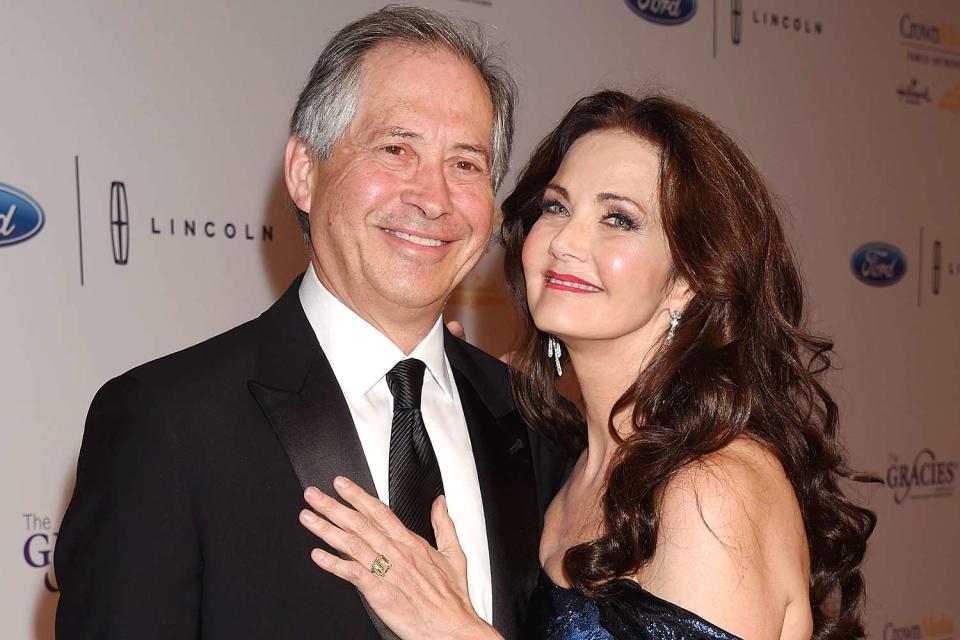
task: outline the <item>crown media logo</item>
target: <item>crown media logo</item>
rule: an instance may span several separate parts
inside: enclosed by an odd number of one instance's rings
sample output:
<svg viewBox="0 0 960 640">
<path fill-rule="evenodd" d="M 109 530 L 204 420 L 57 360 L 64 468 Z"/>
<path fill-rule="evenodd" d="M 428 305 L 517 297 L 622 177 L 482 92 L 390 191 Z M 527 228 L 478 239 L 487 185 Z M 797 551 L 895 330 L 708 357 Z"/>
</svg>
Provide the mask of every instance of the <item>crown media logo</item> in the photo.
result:
<svg viewBox="0 0 960 640">
<path fill-rule="evenodd" d="M 12 245 L 27 241 L 38 234 L 44 226 L 45 217 L 42 209 L 37 201 L 24 192 L 6 184 L 0 184 L 0 247 Z"/>
<path fill-rule="evenodd" d="M 850 265 L 852 273 L 859 281 L 870 286 L 883 287 L 894 285 L 902 279 L 907 269 L 907 264 L 905 256 L 899 249 L 892 245 L 880 242 L 872 242 L 862 246 L 853 253 Z"/>
<path fill-rule="evenodd" d="M 906 50 L 908 61 L 960 72 L 960 24 L 950 23 L 944 20 L 937 21 L 904 13 L 899 18 L 897 28 L 901 46 Z"/>
<path fill-rule="evenodd" d="M 637 14 L 645 20 L 662 25 L 678 25 L 689 21 L 695 14 L 697 10 L 696 0 L 625 0 L 626 4 Z"/>
<path fill-rule="evenodd" d="M 953 617 L 944 613 L 936 615 L 925 615 L 919 621 L 904 623 L 887 622 L 883 629 L 883 640 L 956 640 L 956 625 Z"/>
</svg>

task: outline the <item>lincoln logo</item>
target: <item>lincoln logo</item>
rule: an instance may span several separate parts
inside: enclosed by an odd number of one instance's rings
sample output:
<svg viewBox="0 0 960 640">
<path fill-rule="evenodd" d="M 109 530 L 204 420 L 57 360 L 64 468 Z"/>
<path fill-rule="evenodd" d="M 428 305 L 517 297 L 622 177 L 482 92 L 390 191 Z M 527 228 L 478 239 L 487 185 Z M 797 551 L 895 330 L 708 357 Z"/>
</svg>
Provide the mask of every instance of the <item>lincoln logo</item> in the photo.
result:
<svg viewBox="0 0 960 640">
<path fill-rule="evenodd" d="M 739 45 L 741 41 L 742 27 L 742 0 L 731 0 L 731 38 L 734 45 Z"/>
<path fill-rule="evenodd" d="M 114 261 L 116 265 L 127 265 L 129 256 L 129 214 L 126 189 L 123 182 L 115 181 L 111 183 L 110 206 L 111 235 Z"/>
<path fill-rule="evenodd" d="M 941 275 L 941 241 L 938 240 L 933 243 L 932 290 L 934 295 L 940 295 Z"/>
</svg>

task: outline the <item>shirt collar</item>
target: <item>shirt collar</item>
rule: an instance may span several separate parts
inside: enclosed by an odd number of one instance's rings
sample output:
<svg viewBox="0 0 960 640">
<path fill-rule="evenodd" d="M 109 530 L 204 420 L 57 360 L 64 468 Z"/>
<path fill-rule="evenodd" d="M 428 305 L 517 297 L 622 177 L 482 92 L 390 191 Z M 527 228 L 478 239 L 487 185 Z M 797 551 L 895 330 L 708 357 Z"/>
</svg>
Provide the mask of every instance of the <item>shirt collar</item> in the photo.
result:
<svg viewBox="0 0 960 640">
<path fill-rule="evenodd" d="M 442 315 L 436 322 L 427 335 L 408 356 L 387 337 L 344 304 L 324 287 L 310 264 L 298 290 L 300 300 L 308 320 L 345 396 L 349 398 L 359 398 L 371 390 L 399 361 L 409 357 L 422 360 L 449 403 L 453 401 L 453 388 L 452 373 L 445 354 Z"/>
</svg>

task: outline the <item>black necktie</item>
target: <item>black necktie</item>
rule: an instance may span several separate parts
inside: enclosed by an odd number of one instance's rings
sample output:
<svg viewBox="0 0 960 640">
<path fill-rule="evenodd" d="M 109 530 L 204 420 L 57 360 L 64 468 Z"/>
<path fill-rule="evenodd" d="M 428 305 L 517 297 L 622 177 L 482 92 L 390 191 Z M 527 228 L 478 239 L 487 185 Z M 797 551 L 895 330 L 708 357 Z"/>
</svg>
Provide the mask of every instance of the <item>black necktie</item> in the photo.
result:
<svg viewBox="0 0 960 640">
<path fill-rule="evenodd" d="M 442 479 L 435 453 L 425 428 L 420 407 L 425 363 L 416 359 L 407 359 L 399 362 L 386 376 L 388 386 L 393 396 L 394 402 L 389 455 L 389 493 L 390 507 L 408 529 L 421 536 L 432 545 L 436 546 L 430 515 L 431 504 L 443 491 Z"/>
</svg>

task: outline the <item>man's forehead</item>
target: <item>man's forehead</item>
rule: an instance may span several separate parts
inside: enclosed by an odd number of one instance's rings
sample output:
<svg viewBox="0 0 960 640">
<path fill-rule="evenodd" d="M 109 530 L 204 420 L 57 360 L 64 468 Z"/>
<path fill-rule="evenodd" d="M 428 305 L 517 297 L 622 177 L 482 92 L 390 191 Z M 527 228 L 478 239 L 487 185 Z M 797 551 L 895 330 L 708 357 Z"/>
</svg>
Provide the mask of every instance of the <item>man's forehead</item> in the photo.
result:
<svg viewBox="0 0 960 640">
<path fill-rule="evenodd" d="M 365 60 L 360 85 L 358 110 L 351 127 L 362 139 L 385 138 L 416 140 L 431 140 L 442 127 L 451 144 L 466 146 L 488 155 L 493 122 L 493 108 L 488 88 L 476 68 L 449 52 L 431 50 L 420 54 L 434 58 L 410 57 L 405 54 L 403 60 L 391 59 L 382 66 L 376 56 L 386 55 L 374 49 Z"/>
<path fill-rule="evenodd" d="M 426 47 L 387 42 L 376 46 L 364 56 L 360 69 L 359 96 L 362 104 L 371 100 L 379 100 L 390 103 L 395 108 L 422 108 L 424 104 L 441 108 L 455 104 L 458 98 L 474 98 L 472 108 L 483 114 L 492 113 L 492 98 L 485 80 L 479 70 L 470 62 L 452 51 L 439 47 Z"/>
</svg>

